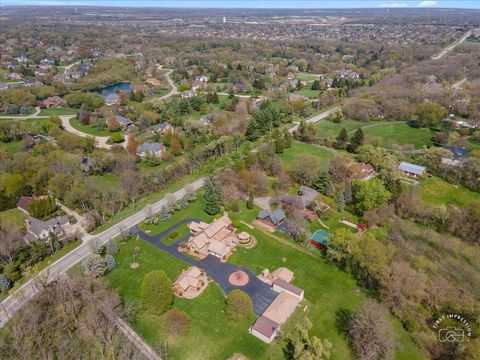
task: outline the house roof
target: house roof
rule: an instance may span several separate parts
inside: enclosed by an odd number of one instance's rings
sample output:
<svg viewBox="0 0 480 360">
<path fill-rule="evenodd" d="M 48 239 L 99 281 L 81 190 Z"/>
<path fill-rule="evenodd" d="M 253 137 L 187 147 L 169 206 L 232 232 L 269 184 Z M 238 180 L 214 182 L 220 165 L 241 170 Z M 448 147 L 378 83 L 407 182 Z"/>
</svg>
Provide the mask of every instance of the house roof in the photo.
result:
<svg viewBox="0 0 480 360">
<path fill-rule="evenodd" d="M 258 216 L 258 218 L 262 219 L 270 218 L 270 219 L 274 225 L 278 224 L 285 218 L 285 214 L 282 210 L 278 209 L 272 212 L 271 211 L 261 210 Z"/>
<path fill-rule="evenodd" d="M 221 256 L 227 255 L 230 251 L 230 247 L 218 240 L 211 239 L 210 241 L 210 245 L 208 247 L 209 252 L 212 252 Z"/>
<path fill-rule="evenodd" d="M 31 197 L 22 196 L 19 200 L 17 204 L 17 207 L 23 210 L 28 213 L 28 206 L 35 200 L 33 199 L 35 198 Z"/>
<path fill-rule="evenodd" d="M 133 124 L 133 122 L 129 119 L 125 117 L 118 115 L 116 115 L 115 118 L 121 126 L 127 127 Z"/>
<path fill-rule="evenodd" d="M 208 228 L 209 224 L 206 223 L 201 221 L 202 222 L 197 222 L 193 221 L 195 222 L 190 223 L 189 228 L 191 231 L 196 232 L 200 232 Z"/>
<path fill-rule="evenodd" d="M 293 313 L 299 302 L 299 298 L 286 292 L 281 292 L 275 299 L 268 307 L 263 314 L 263 316 L 279 324 L 284 324 L 290 316 Z"/>
<path fill-rule="evenodd" d="M 29 217 L 28 220 L 29 226 L 28 224 L 29 231 L 33 233 L 38 236 L 45 230 L 49 231 L 50 230 L 57 227 L 57 226 L 61 226 L 66 225 L 69 221 L 67 216 L 59 216 L 46 221 L 43 221 L 33 217 Z"/>
<path fill-rule="evenodd" d="M 159 131 L 163 132 L 166 129 L 172 126 L 167 122 L 162 122 L 164 123 L 157 124 L 153 126 L 153 129 Z"/>
<path fill-rule="evenodd" d="M 401 162 L 398 167 L 399 170 L 411 173 L 418 175 L 423 175 L 423 174 L 426 170 L 426 168 L 422 166 L 417 165 L 406 162 Z"/>
<path fill-rule="evenodd" d="M 188 289 L 189 286 L 195 287 L 198 285 L 199 279 L 200 281 L 199 277 L 201 274 L 201 270 L 197 267 L 193 266 L 182 272 L 182 273 L 177 279 L 177 280 L 173 283 L 178 285 L 184 290 Z"/>
<path fill-rule="evenodd" d="M 258 318 L 254 325 L 252 326 L 252 330 L 254 330 L 267 337 L 267 338 L 271 338 L 277 330 L 279 328 L 279 324 L 272 320 L 264 316 L 260 316 L 262 317 Z"/>
<path fill-rule="evenodd" d="M 303 291 L 304 290 L 280 278 L 278 278 L 274 280 L 274 284 L 282 288 L 283 289 L 292 293 L 299 296 L 302 294 Z"/>
<path fill-rule="evenodd" d="M 113 102 L 118 101 L 119 97 L 117 94 L 113 93 L 110 94 L 109 94 L 105 97 L 105 101 L 108 102 Z"/>
<path fill-rule="evenodd" d="M 280 267 L 271 273 L 271 276 L 274 278 L 278 278 L 282 279 L 287 282 L 289 282 L 293 279 L 294 275 L 294 273 L 290 270 L 289 269 L 284 267 Z"/>
<path fill-rule="evenodd" d="M 152 143 L 144 143 L 140 145 L 137 146 L 136 152 L 139 154 L 149 151 L 153 152 L 157 152 L 162 150 L 163 148 L 163 144 L 156 142 Z"/>
<path fill-rule="evenodd" d="M 444 146 L 444 148 L 450 150 L 453 154 L 453 158 L 456 159 L 462 159 L 468 156 L 468 150 L 466 147 L 452 146 Z"/>
</svg>

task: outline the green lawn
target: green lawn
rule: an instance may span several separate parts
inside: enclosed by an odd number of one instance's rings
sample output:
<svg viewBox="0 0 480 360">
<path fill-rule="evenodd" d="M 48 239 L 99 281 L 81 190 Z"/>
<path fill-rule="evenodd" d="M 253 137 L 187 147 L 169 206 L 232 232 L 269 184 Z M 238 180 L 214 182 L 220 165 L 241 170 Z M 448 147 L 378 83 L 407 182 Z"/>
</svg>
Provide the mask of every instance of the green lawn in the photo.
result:
<svg viewBox="0 0 480 360">
<path fill-rule="evenodd" d="M 0 224 L 4 221 L 6 221 L 9 226 L 15 226 L 19 228 L 23 228 L 25 225 L 25 217 L 24 213 L 20 210 L 16 208 L 12 208 L 14 209 L 11 209 L 0 212 Z"/>
<path fill-rule="evenodd" d="M 409 144 L 414 145 L 416 149 L 426 146 L 431 146 L 432 144 L 431 138 L 435 132 L 427 128 L 414 128 L 404 123 L 399 123 L 393 124 L 385 123 L 363 129 L 367 141 L 382 147 L 392 147 L 393 144 L 405 145 Z"/>
<path fill-rule="evenodd" d="M 6 143 L 4 142 L 0 142 L 0 148 L 4 148 L 6 152 L 10 154 L 14 154 L 22 151 L 22 142 L 21 140 L 19 141 L 15 141 Z"/>
<path fill-rule="evenodd" d="M 0 112 L 0 116 L 7 116 L 18 117 L 27 116 L 35 113 L 35 111 L 36 111 L 34 107 L 28 107 L 26 113 L 18 114 L 8 114 L 5 112 Z M 19 82 L 21 82 L 20 80 Z"/>
<path fill-rule="evenodd" d="M 439 205 L 452 204 L 461 207 L 465 207 L 474 201 L 480 201 L 480 194 L 469 190 L 459 185 L 454 185 L 446 182 L 438 178 L 434 177 L 426 179 L 421 182 L 421 195 L 423 200 L 429 203 Z"/>
<path fill-rule="evenodd" d="M 59 107 L 61 108 L 50 108 L 42 109 L 39 114 L 41 116 L 50 116 L 69 115 L 73 115 L 77 114 L 78 110 L 78 109 L 67 108 L 63 108 Z"/>
<path fill-rule="evenodd" d="M 282 162 L 288 167 L 292 166 L 294 165 L 295 157 L 300 154 L 309 154 L 314 155 L 320 158 L 322 162 L 324 168 L 327 169 L 333 156 L 332 153 L 319 146 L 313 144 L 309 144 L 298 142 L 294 142 L 291 148 L 285 149 L 284 154 L 278 154 L 278 156 Z"/>
<path fill-rule="evenodd" d="M 372 123 L 370 122 L 365 122 L 348 119 L 346 119 L 340 123 L 335 123 L 331 121 L 324 120 L 317 122 L 314 126 L 316 130 L 317 135 L 324 137 L 336 137 L 340 132 L 342 128 L 345 128 L 348 132 Z"/>
<path fill-rule="evenodd" d="M 81 123 L 78 119 L 74 118 L 73 118 L 69 120 L 71 126 L 77 130 L 90 135 L 107 137 L 112 135 L 113 133 L 107 130 L 98 130 L 96 126 L 94 125 L 85 125 Z"/>
<path fill-rule="evenodd" d="M 96 186 L 104 188 L 114 188 L 119 186 L 119 181 L 116 175 L 111 173 L 106 173 L 102 175 L 92 175 L 87 178 L 94 182 Z"/>
<path fill-rule="evenodd" d="M 319 96 L 320 91 L 318 90 L 312 90 L 309 85 L 299 90 L 296 90 L 295 93 L 301 95 L 308 97 L 310 99 L 317 99 Z"/>
<path fill-rule="evenodd" d="M 319 78 L 319 76 L 305 72 L 299 72 L 295 73 L 297 79 L 301 81 L 313 81 Z"/>
<path fill-rule="evenodd" d="M 291 329 L 307 315 L 313 323 L 313 333 L 322 338 L 326 338 L 333 343 L 333 359 L 353 359 L 346 339 L 340 334 L 335 325 L 337 311 L 343 309 L 354 309 L 366 296 L 357 286 L 352 277 L 324 259 L 319 251 L 310 249 L 285 238 L 274 237 L 240 224 L 239 231 L 245 230 L 257 238 L 257 245 L 250 251 L 239 247 L 228 262 L 249 267 L 253 272 L 258 273 L 265 268 L 273 270 L 281 266 L 286 266 L 296 273 L 293 283 L 305 289 L 305 297 L 308 305 L 305 311 L 298 309 L 292 318 L 285 326 L 283 333 Z M 248 329 L 255 319 L 236 324 L 228 321 L 224 313 L 224 297 L 219 287 L 214 283 L 210 283 L 207 289 L 198 298 L 191 300 L 175 298 L 174 307 L 187 312 L 190 318 L 191 330 L 188 335 L 179 339 L 168 339 L 162 329 L 163 318 L 152 316 L 147 317 L 139 316 L 133 321 L 132 326 L 148 343 L 159 349 L 165 340 L 168 340 L 168 349 L 171 359 L 227 359 L 235 353 L 242 353 L 250 359 L 282 359 L 283 340 L 268 345 L 248 334 Z M 139 238 L 132 238 L 124 244 L 120 243 L 120 253 L 116 255 L 117 267 L 106 276 L 111 286 L 117 288 L 124 302 L 138 303 L 141 280 L 146 273 L 155 269 L 163 269 L 173 281 L 188 264 L 182 262 Z M 396 360 L 424 359 L 398 321 L 391 319 L 399 338 L 399 347 L 397 352 Z M 188 208 L 177 213 L 161 226 L 151 227 L 152 232 L 158 232 L 182 218 L 199 217 L 209 221 L 209 217 L 202 211 L 204 200 L 200 195 L 197 200 Z M 247 210 L 241 201 L 239 213 L 230 212 L 230 216 L 234 221 L 243 220 L 251 223 L 259 209 Z M 135 260 L 140 264 L 140 268 L 134 270 L 129 267 L 134 260 L 133 250 L 136 246 L 140 247 L 141 253 Z M 141 225 L 145 230 L 149 226 Z"/>
</svg>

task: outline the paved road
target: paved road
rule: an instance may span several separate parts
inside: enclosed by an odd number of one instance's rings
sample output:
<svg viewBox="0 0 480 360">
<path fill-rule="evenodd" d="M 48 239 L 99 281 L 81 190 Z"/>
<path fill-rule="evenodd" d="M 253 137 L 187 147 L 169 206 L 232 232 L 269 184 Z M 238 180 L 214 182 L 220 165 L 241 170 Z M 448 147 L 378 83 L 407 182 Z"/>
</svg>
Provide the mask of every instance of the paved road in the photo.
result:
<svg viewBox="0 0 480 360">
<path fill-rule="evenodd" d="M 65 66 L 64 70 L 64 74 L 67 74 L 72 67 L 78 64 L 80 64 L 81 61 L 76 61 L 78 62 L 75 62 L 66 66 Z"/>
<path fill-rule="evenodd" d="M 36 294 L 39 282 L 51 282 L 58 278 L 83 259 L 91 252 L 89 243 L 92 239 L 96 239 L 100 244 L 104 244 L 109 240 L 120 235 L 123 230 L 132 228 L 146 218 L 148 211 L 142 210 L 95 236 L 85 236 L 82 244 L 52 264 L 28 281 L 0 304 L 0 328 L 3 327 L 11 316 Z M 165 197 L 150 206 L 151 211 L 156 212 L 160 211 L 161 207 L 167 204 Z M 201 178 L 190 184 L 194 190 L 198 190 L 203 186 L 204 178 Z M 185 195 L 185 187 L 172 194 L 178 199 Z"/>
<path fill-rule="evenodd" d="M 470 29 L 468 32 L 463 35 L 460 39 L 456 40 L 456 41 L 445 48 L 439 53 L 431 57 L 433 58 L 430 59 L 434 60 L 438 60 L 442 58 L 442 57 L 446 55 L 450 52 L 455 49 L 456 45 L 457 46 L 466 40 L 472 33 L 472 32 Z"/>
<path fill-rule="evenodd" d="M 80 131 L 74 128 L 70 123 L 70 119 L 76 115 L 60 115 L 60 120 L 61 118 L 63 128 L 67 131 L 81 137 L 87 137 L 94 138 L 96 143 L 95 147 L 100 148 L 111 149 L 114 145 L 108 144 L 109 136 L 94 136 Z M 127 143 L 127 135 L 123 135 L 125 140 L 121 145 L 126 149 Z"/>
<path fill-rule="evenodd" d="M 312 124 L 324 119 L 328 118 L 329 116 L 339 110 L 340 110 L 340 107 L 334 107 L 330 109 L 312 117 L 306 120 L 306 123 L 312 123 Z M 296 124 L 296 125 L 290 128 L 288 132 L 293 133 L 298 128 L 299 124 Z"/>
<path fill-rule="evenodd" d="M 170 75 L 173 71 L 174 70 L 169 70 L 166 74 L 165 72 L 165 76 L 168 82 L 172 89 L 171 90 L 169 93 L 159 98 L 159 99 L 163 100 L 175 95 L 179 94 L 179 92 L 175 84 L 171 78 L 170 79 Z"/>
<path fill-rule="evenodd" d="M 195 259 L 183 254 L 178 251 L 179 244 L 188 240 L 190 233 L 173 244 L 169 245 L 162 243 L 161 239 L 180 226 L 195 221 L 203 221 L 200 219 L 192 218 L 182 220 L 169 228 L 154 236 L 149 235 L 140 230 L 136 226 L 130 230 L 132 233 L 136 234 L 144 240 L 173 256 L 191 265 L 197 266 L 205 271 L 222 289 L 225 295 L 236 289 L 240 289 L 246 292 L 253 300 L 253 309 L 256 315 L 260 316 L 279 294 L 271 289 L 269 285 L 261 281 L 257 277 L 250 269 L 240 266 L 228 263 L 221 262 L 219 258 L 210 255 L 203 259 Z M 229 281 L 229 275 L 238 270 L 241 270 L 247 273 L 250 279 L 249 283 L 244 286 L 234 286 Z"/>
</svg>

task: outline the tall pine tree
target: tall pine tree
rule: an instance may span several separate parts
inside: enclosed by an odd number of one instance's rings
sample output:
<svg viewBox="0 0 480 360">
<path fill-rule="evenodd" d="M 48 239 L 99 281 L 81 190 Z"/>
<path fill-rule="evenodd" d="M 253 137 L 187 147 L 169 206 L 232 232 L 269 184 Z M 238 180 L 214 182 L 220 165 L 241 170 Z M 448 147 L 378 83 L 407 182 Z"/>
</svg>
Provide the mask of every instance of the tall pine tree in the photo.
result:
<svg viewBox="0 0 480 360">
<path fill-rule="evenodd" d="M 245 135 L 247 140 L 252 141 L 256 141 L 260 136 L 260 130 L 258 126 L 257 122 L 255 119 L 251 119 L 247 128 L 246 135 Z"/>
<path fill-rule="evenodd" d="M 351 140 L 350 145 L 348 150 L 351 152 L 355 152 L 356 151 L 358 147 L 362 146 L 364 142 L 364 134 L 362 129 L 360 128 L 358 128 L 355 133 Z"/>
<path fill-rule="evenodd" d="M 341 149 L 345 149 L 347 141 L 348 141 L 348 136 L 347 132 L 345 128 L 342 128 L 341 132 L 339 134 L 336 139 L 336 143 L 334 145 L 336 148 Z"/>
</svg>

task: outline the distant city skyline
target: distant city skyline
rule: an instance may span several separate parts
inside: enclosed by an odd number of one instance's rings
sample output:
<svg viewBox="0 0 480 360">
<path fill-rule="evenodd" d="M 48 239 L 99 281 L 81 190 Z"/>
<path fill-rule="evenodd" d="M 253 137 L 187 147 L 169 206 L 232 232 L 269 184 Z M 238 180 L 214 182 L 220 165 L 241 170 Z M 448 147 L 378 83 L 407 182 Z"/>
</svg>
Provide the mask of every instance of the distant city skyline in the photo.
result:
<svg viewBox="0 0 480 360">
<path fill-rule="evenodd" d="M 480 9 L 480 0 L 379 0 L 301 0 L 297 1 L 275 0 L 226 0 L 222 1 L 214 0 L 140 0 L 136 1 L 128 0 L 1 0 L 1 6 L 18 5 L 37 5 L 44 6 L 59 5 L 64 6 L 68 5 L 73 6 L 107 6 L 130 7 L 159 7 L 182 8 L 246 8 L 299 9 L 308 8 L 315 9 L 362 8 L 462 8 Z"/>
</svg>

